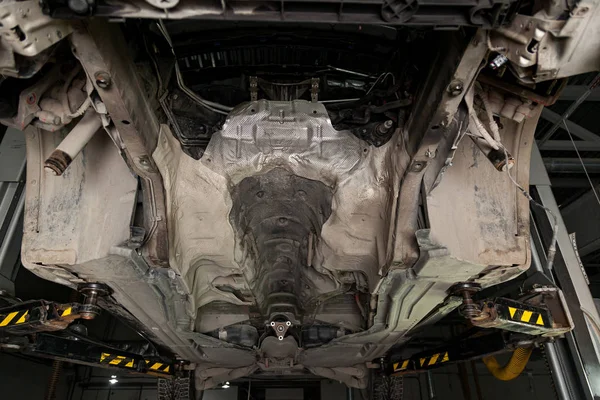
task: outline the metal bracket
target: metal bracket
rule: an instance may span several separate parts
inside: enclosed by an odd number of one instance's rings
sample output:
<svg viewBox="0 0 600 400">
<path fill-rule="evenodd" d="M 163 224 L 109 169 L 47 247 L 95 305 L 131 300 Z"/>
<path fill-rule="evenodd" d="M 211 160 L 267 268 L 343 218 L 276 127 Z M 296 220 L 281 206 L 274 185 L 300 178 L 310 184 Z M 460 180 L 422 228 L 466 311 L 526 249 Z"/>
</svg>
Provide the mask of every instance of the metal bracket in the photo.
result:
<svg viewBox="0 0 600 400">
<path fill-rule="evenodd" d="M 51 18 L 43 13 L 38 1 L 34 0 L 27 1 L 5 1 L 0 4 L 0 31 L 3 46 L 11 48 L 16 53 L 31 57 L 36 55 L 68 36 L 73 30 L 71 26 L 68 22 Z"/>
<path fill-rule="evenodd" d="M 289 321 L 282 322 L 272 321 L 270 324 L 277 336 L 279 341 L 283 341 L 285 335 L 287 331 L 292 325 L 293 324 Z"/>
<path fill-rule="evenodd" d="M 533 283 L 530 290 L 517 300 L 500 297 L 491 297 L 475 303 L 471 302 L 477 311 L 468 315 L 463 314 L 475 326 L 483 328 L 494 328 L 536 336 L 556 337 L 572 330 L 574 326 L 568 308 L 561 291 L 551 283 L 539 283 L 540 279 L 533 275 L 527 282 Z"/>
<path fill-rule="evenodd" d="M 8 307 L 0 308 L 0 334 L 7 334 L 20 335 L 48 331 L 56 331 L 65 329 L 72 322 L 76 319 L 81 318 L 80 311 L 81 304 L 75 303 L 59 304 L 42 300 L 34 300 L 13 305 Z"/>
<path fill-rule="evenodd" d="M 249 77 L 250 89 L 250 100 L 253 101 L 257 101 L 258 99 L 258 80 L 257 76 L 251 76 Z"/>
<path fill-rule="evenodd" d="M 534 305 L 530 302 L 525 303 L 503 298 L 499 298 L 482 301 L 482 316 L 470 319 L 474 326 L 487 328 L 495 328 L 532 335 L 559 336 L 573 329 L 572 323 L 568 317 L 568 310 L 561 300 L 558 289 L 552 292 L 544 291 L 536 293 L 533 299 L 539 305 Z"/>
<path fill-rule="evenodd" d="M 509 27 L 496 29 L 490 38 L 493 48 L 497 49 L 510 60 L 522 67 L 529 67 L 537 63 L 537 55 L 540 43 L 545 37 L 549 31 L 558 31 L 565 23 L 565 21 L 546 21 L 523 15 L 517 14 Z"/>
<path fill-rule="evenodd" d="M 319 84 L 319 78 L 311 78 L 311 102 L 314 103 L 318 102 Z"/>
</svg>

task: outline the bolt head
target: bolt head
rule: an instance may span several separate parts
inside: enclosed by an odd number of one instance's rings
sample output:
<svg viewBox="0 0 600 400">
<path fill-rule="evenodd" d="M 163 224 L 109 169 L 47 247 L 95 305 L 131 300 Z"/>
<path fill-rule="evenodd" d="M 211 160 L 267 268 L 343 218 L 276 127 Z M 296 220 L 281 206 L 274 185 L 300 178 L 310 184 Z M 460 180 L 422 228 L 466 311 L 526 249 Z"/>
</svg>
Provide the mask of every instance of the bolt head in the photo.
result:
<svg viewBox="0 0 600 400">
<path fill-rule="evenodd" d="M 414 172 L 419 172 L 423 170 L 424 166 L 425 166 L 423 162 L 415 162 L 412 164 L 411 171 Z"/>
<path fill-rule="evenodd" d="M 143 156 L 138 158 L 138 162 L 141 168 L 147 170 L 151 168 L 151 164 L 149 159 L 145 156 Z"/>
<path fill-rule="evenodd" d="M 447 89 L 448 93 L 453 96 L 456 96 L 461 95 L 464 89 L 464 86 L 463 82 L 459 80 L 456 80 L 451 82 Z"/>
<path fill-rule="evenodd" d="M 101 71 L 99 71 L 94 75 L 97 86 L 103 89 L 107 89 L 111 84 L 111 80 L 110 76 L 107 72 Z"/>
</svg>

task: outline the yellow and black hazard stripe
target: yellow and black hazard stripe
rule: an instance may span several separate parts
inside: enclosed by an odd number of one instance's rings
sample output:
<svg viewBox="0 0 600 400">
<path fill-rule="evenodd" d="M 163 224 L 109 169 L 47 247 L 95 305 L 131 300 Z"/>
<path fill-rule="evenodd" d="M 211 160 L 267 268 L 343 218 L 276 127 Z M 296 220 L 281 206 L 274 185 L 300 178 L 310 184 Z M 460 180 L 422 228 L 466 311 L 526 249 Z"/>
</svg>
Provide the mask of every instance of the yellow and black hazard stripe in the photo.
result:
<svg viewBox="0 0 600 400">
<path fill-rule="evenodd" d="M 405 359 L 407 360 L 402 360 L 393 364 L 393 372 L 399 372 L 408 370 L 410 365 L 410 359 Z"/>
<path fill-rule="evenodd" d="M 450 361 L 449 354 L 446 350 L 446 352 L 442 352 L 433 354 L 434 355 L 428 356 L 418 357 L 418 368 L 425 368 L 438 365 L 446 362 Z"/>
<path fill-rule="evenodd" d="M 392 374 L 401 374 L 407 371 L 412 371 L 426 369 L 432 367 L 436 367 L 447 362 L 451 361 L 450 358 L 449 351 L 443 351 L 430 354 L 418 354 L 408 359 L 397 361 L 392 364 Z"/>
<path fill-rule="evenodd" d="M 0 328 L 5 327 L 23 324 L 29 321 L 30 317 L 29 316 L 29 310 L 21 310 L 19 311 L 15 311 L 4 314 L 0 314 Z"/>
<path fill-rule="evenodd" d="M 101 353 L 100 360 L 100 364 L 110 365 L 115 366 L 129 368 L 133 368 L 131 369 L 137 368 L 137 364 L 135 359 L 130 357 L 122 356 L 114 354 L 106 353 Z"/>
<path fill-rule="evenodd" d="M 156 362 L 148 360 L 145 360 L 147 368 L 150 371 L 158 372 L 163 373 L 169 373 L 169 375 L 172 371 L 171 365 L 166 363 Z"/>
<path fill-rule="evenodd" d="M 507 306 L 508 313 L 508 317 L 513 321 L 525 323 L 538 326 L 544 327 L 548 326 L 550 322 L 547 315 L 543 315 L 546 313 L 528 310 L 515 307 Z"/>
<path fill-rule="evenodd" d="M 58 312 L 61 318 L 66 317 L 73 314 L 73 307 L 69 306 L 63 310 L 59 310 L 59 312 Z"/>
<path fill-rule="evenodd" d="M 72 316 L 77 313 L 77 309 L 68 304 L 57 308 L 51 304 L 50 306 L 46 306 L 45 302 L 37 301 L 27 304 L 29 307 L 18 310 L 11 311 L 11 310 L 0 313 L 0 328 L 11 327 L 29 323 L 34 323 L 46 318 L 49 320 L 58 318 L 62 318 Z"/>
</svg>

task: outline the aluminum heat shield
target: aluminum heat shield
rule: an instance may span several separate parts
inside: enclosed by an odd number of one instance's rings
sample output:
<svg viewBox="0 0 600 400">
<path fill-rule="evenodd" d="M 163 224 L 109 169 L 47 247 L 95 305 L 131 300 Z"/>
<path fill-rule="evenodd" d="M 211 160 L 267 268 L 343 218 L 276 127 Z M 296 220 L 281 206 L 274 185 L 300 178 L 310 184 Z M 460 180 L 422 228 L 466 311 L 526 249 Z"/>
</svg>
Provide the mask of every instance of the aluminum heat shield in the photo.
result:
<svg viewBox="0 0 600 400">
<path fill-rule="evenodd" d="M 403 171 L 399 136 L 380 148 L 370 147 L 348 131 L 334 131 L 324 105 L 300 100 L 291 102 L 272 102 L 261 100 L 243 105 L 232 111 L 220 132 L 214 134 L 202 159 L 197 161 L 183 153 L 179 144 L 166 126 L 162 128 L 158 146 L 153 156 L 163 176 L 167 199 L 171 266 L 184 277 L 193 296 L 195 310 L 215 301 L 244 305 L 253 304 L 253 296 L 238 295 L 250 292 L 257 275 L 253 259 L 236 238 L 236 231 L 229 221 L 233 203 L 231 192 L 244 178 L 264 174 L 273 169 L 283 169 L 299 177 L 321 182 L 332 190 L 331 214 L 323 225 L 321 234 L 311 253 L 312 297 L 335 291 L 349 275 L 361 275 L 368 290 L 373 291 L 379 280 L 380 268 L 388 263 L 391 257 L 389 243 L 400 178 Z M 234 288 L 238 294 L 221 290 L 222 287 Z"/>
</svg>

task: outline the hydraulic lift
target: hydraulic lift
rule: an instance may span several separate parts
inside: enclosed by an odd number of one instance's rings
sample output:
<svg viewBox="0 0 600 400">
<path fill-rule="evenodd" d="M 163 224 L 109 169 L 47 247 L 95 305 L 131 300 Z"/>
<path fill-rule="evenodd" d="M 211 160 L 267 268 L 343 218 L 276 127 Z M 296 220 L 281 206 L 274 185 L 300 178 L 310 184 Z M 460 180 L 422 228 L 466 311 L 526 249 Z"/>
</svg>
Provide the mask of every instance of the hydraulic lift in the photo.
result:
<svg viewBox="0 0 600 400">
<path fill-rule="evenodd" d="M 526 285 L 531 288 L 517 300 L 497 297 L 474 301 L 472 295 L 481 289 L 478 285 L 471 283 L 460 283 L 450 291 L 463 297 L 463 303 L 459 308 L 459 313 L 469 320 L 473 327 L 473 331 L 447 343 L 442 347 L 428 349 L 405 358 L 393 353 L 380 363 L 384 373 L 393 375 L 424 371 L 450 363 L 483 357 L 528 346 L 540 345 L 573 329 L 573 324 L 562 292 L 540 273 L 527 280 Z M 14 304 L 0 308 L 0 348 L 87 365 L 118 369 L 170 378 L 185 375 L 185 364 L 154 353 L 134 352 L 126 348 L 119 348 L 87 338 L 79 324 L 72 324 L 78 319 L 92 319 L 101 312 L 97 302 L 98 298 L 110 294 L 109 289 L 99 284 L 84 284 L 78 289 L 85 297 L 84 302 L 60 304 L 43 300 L 20 302 L 10 299 Z"/>
<path fill-rule="evenodd" d="M 413 354 L 406 354 L 403 350 L 392 352 L 382 360 L 374 360 L 372 367 L 378 368 L 387 375 L 401 375 L 425 371 L 452 363 L 484 357 L 521 348 L 543 345 L 550 363 L 561 400 L 598 398 L 600 394 L 600 381 L 589 380 L 589 376 L 600 376 L 600 342 L 590 321 L 598 316 L 571 243 L 551 193 L 548 179 L 539 153 L 535 147 L 532 162 L 532 182 L 540 202 L 558 216 L 558 244 L 560 252 L 558 261 L 551 272 L 544 267 L 541 260 L 548 238 L 541 234 L 548 223 L 548 215 L 535 215 L 532 227 L 532 267 L 529 278 L 519 287 L 496 288 L 493 294 L 488 296 L 476 285 L 467 282 L 456 285 L 449 293 L 454 302 L 462 302 L 458 312 L 469 321 L 470 328 L 461 335 L 448 340 L 441 345 L 423 349 Z M 13 351 L 75 363 L 152 375 L 171 380 L 188 379 L 192 366 L 172 355 L 159 354 L 151 344 L 145 346 L 102 343 L 87 336 L 85 326 L 78 321 L 93 318 L 100 312 L 97 299 L 110 294 L 108 288 L 98 284 L 86 284 L 78 289 L 85 299 L 81 302 L 59 303 L 43 300 L 22 302 L 10 296 L 6 290 L 0 290 L 0 351 Z M 575 376 L 569 376 L 565 364 L 569 358 L 577 365 L 579 379 Z M 518 293 L 513 299 L 499 293 Z M 13 200 L 18 205 L 23 202 L 20 195 Z M 11 223 L 12 232 L 17 230 L 18 223 Z M 15 216 L 6 214 L 13 221 Z M 8 242 L 3 240 L 3 249 Z"/>
<path fill-rule="evenodd" d="M 586 279 L 586 274 L 573 242 L 570 237 L 553 194 L 549 178 L 538 147 L 534 145 L 532 151 L 530 181 L 530 190 L 535 198 L 547 210 L 532 209 L 533 217 L 531 226 L 532 266 L 530 270 L 541 272 L 562 289 L 566 301 L 575 326 L 574 330 L 565 334 L 565 338 L 545 345 L 545 352 L 550 365 L 560 400 L 600 399 L 600 380 L 594 377 L 600 376 L 600 338 L 598 331 L 600 317 Z M 545 251 L 552 235 L 552 226 L 555 221 L 557 227 L 556 234 L 558 250 L 553 266 L 548 268 Z M 548 212 L 549 210 L 556 218 L 556 222 Z"/>
<path fill-rule="evenodd" d="M 467 283 L 458 284 L 453 289 L 454 293 L 463 295 L 463 303 L 459 308 L 459 313 L 469 320 L 471 328 L 461 335 L 448 341 L 442 346 L 424 350 L 408 356 L 392 352 L 384 362 L 383 368 L 388 375 L 399 375 L 425 371 L 448 364 L 487 357 L 498 353 L 512 351 L 521 348 L 543 345 L 573 329 L 573 323 L 562 292 L 558 289 L 541 274 L 536 274 L 525 281 L 524 285 L 530 289 L 522 294 L 518 300 L 501 297 L 495 297 L 474 301 L 471 296 L 481 288 L 475 285 Z M 506 285 L 503 291 L 514 291 L 520 283 Z"/>
<path fill-rule="evenodd" d="M 488 298 L 473 300 L 479 288 L 467 285 L 459 285 L 455 288 L 462 297 L 461 314 L 470 320 L 472 329 L 440 346 L 406 355 L 402 351 L 392 352 L 383 362 L 383 370 L 390 375 L 402 375 L 427 371 L 447 364 L 482 358 L 496 354 L 534 346 L 542 347 L 552 373 L 552 377 L 560 400 L 595 400 L 600 398 L 600 380 L 596 379 L 600 374 L 600 337 L 598 333 L 599 314 L 587 284 L 586 275 L 573 242 L 570 238 L 551 190 L 551 185 L 538 148 L 534 144 L 531 162 L 530 188 L 533 198 L 545 208 L 532 207 L 531 232 L 532 266 L 528 272 L 529 278 L 524 282 L 518 298 L 512 299 L 496 295 Z M 559 251 L 553 264 L 545 262 L 548 255 L 546 251 L 554 234 Z M 502 292 L 516 292 L 509 285 Z"/>
</svg>

